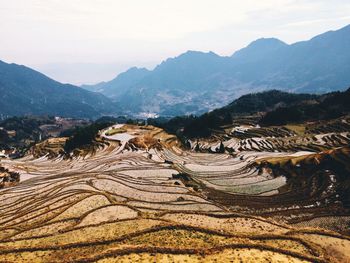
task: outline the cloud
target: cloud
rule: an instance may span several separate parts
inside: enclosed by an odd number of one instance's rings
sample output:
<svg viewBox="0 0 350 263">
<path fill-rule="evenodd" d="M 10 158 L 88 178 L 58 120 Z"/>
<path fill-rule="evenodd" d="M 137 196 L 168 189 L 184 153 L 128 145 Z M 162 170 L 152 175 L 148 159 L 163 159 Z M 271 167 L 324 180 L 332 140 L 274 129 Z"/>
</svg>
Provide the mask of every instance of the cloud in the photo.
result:
<svg viewBox="0 0 350 263">
<path fill-rule="evenodd" d="M 284 25 L 281 26 L 284 27 L 297 27 L 312 26 L 313 24 L 330 23 L 328 22 L 340 21 L 344 20 L 345 21 L 350 21 L 350 16 L 343 16 L 345 17 L 327 18 L 317 19 L 300 21 L 291 23 L 288 23 Z"/>
</svg>

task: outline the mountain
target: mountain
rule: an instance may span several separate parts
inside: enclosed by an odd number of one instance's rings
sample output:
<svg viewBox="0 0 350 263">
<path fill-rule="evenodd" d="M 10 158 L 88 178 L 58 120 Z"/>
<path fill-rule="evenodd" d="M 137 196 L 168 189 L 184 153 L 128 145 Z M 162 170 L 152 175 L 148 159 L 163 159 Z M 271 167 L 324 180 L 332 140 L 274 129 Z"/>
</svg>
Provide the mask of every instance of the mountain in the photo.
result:
<svg viewBox="0 0 350 263">
<path fill-rule="evenodd" d="M 251 43 L 246 47 L 234 53 L 231 57 L 235 59 L 243 59 L 243 61 L 248 62 L 254 62 L 267 56 L 273 54 L 277 50 L 284 47 L 288 46 L 287 44 L 280 40 L 275 38 L 261 38 L 256 40 Z"/>
<path fill-rule="evenodd" d="M 111 81 L 87 87 L 89 90 L 98 91 L 118 102 L 126 113 L 154 113 L 171 116 L 194 113 L 199 114 L 227 104 L 234 99 L 248 93 L 274 89 L 297 92 L 322 93 L 345 89 L 350 85 L 350 25 L 335 31 L 330 31 L 306 41 L 299 42 L 289 45 L 275 38 L 262 38 L 255 41 L 228 57 L 223 57 L 211 52 L 189 51 L 174 58 L 167 59 L 151 71 L 144 69 L 133 68 Z"/>
<path fill-rule="evenodd" d="M 95 85 L 83 85 L 82 88 L 95 92 L 100 92 L 111 98 L 115 98 L 119 96 L 128 91 L 128 89 L 134 85 L 139 81 L 151 72 L 145 68 L 133 67 L 126 71 L 120 74 L 114 79 L 108 82 L 102 82 Z"/>
<path fill-rule="evenodd" d="M 0 61 L 0 114 L 4 116 L 25 115 L 41 115 L 41 114 L 58 116 L 88 118 L 92 118 L 97 117 L 104 113 L 106 114 L 114 111 L 114 106 L 110 99 L 101 94 L 88 91 L 72 85 L 59 83 L 36 71 L 24 66 L 15 64 L 10 64 Z"/>
<path fill-rule="evenodd" d="M 274 88 L 300 92 L 323 93 L 347 88 L 350 83 L 350 25 L 339 30 L 326 32 L 307 41 L 299 42 L 291 45 L 287 45 L 271 39 L 261 39 L 252 43 L 246 48 L 237 52 L 231 56 L 231 62 L 230 67 L 231 77 L 243 82 L 250 81 L 252 86 L 265 86 L 270 88 Z"/>
</svg>

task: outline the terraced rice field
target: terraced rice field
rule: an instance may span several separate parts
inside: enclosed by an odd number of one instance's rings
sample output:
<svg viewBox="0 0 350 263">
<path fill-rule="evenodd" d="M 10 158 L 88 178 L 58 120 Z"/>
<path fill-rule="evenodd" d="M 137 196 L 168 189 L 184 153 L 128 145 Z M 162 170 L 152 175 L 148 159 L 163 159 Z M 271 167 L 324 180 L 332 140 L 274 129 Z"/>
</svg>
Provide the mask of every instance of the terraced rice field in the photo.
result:
<svg viewBox="0 0 350 263">
<path fill-rule="evenodd" d="M 226 149 L 232 152 L 250 151 L 259 152 L 291 152 L 293 153 L 301 151 L 317 152 L 332 149 L 336 147 L 341 147 L 349 145 L 350 141 L 350 117 L 344 117 L 338 119 L 316 123 L 312 123 L 303 125 L 290 125 L 274 127 L 259 127 L 252 123 L 248 125 L 237 125 L 225 128 L 226 133 L 220 133 L 215 136 L 217 140 L 207 141 L 191 141 L 192 149 L 195 149 L 198 142 L 198 147 L 201 151 L 205 151 L 209 150 L 215 153 L 222 141 Z"/>
<path fill-rule="evenodd" d="M 346 235 L 346 229 L 333 229 L 341 217 L 343 225 L 349 222 L 345 214 L 345 204 L 341 205 L 331 198 L 339 193 L 327 188 L 331 185 L 336 187 L 330 170 L 320 193 L 311 196 L 300 195 L 301 188 L 295 186 L 292 175 L 277 173 L 274 165 L 278 164 L 283 168 L 286 157 L 302 167 L 315 158 L 314 152 L 285 151 L 274 146 L 277 151 L 236 148 L 236 154 L 224 154 L 202 153 L 183 150 L 175 137 L 153 127 L 124 126 L 128 136 L 110 138 L 102 131 L 104 139 L 97 150 L 87 154 L 66 158 L 58 154 L 54 157 L 41 149 L 41 157 L 31 155 L 15 160 L 2 160 L 0 165 L 10 171 L 20 173 L 20 184 L 0 190 L 0 262 L 207 262 L 348 262 L 350 258 L 350 237 Z M 338 217 L 328 214 L 335 207 L 343 214 Z M 328 219 L 329 228 L 320 222 L 319 214 Z M 348 156 L 345 150 L 336 155 L 340 158 Z"/>
</svg>

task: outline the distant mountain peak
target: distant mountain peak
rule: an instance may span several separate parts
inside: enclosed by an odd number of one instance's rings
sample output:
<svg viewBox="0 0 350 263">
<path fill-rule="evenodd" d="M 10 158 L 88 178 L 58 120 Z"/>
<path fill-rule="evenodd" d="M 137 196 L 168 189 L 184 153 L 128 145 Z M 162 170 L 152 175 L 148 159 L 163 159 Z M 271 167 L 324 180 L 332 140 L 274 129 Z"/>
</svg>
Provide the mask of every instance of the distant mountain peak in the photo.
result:
<svg viewBox="0 0 350 263">
<path fill-rule="evenodd" d="M 124 72 L 122 73 L 132 72 L 134 72 L 139 71 L 137 72 L 142 71 L 149 71 L 147 68 L 143 67 L 137 67 L 135 66 L 130 68 Z"/>
<path fill-rule="evenodd" d="M 273 51 L 279 48 L 284 47 L 289 45 L 286 43 L 276 38 L 260 38 L 252 42 L 246 47 L 242 49 L 239 50 L 232 55 L 232 57 L 237 56 L 243 55 L 247 53 L 259 53 Z"/>
<path fill-rule="evenodd" d="M 149 73 L 151 71 L 146 68 L 133 67 L 124 72 L 120 73 L 117 77 L 112 80 L 113 81 L 120 79 L 131 77 L 135 78 L 141 75 L 142 77 Z"/>
<path fill-rule="evenodd" d="M 288 45 L 284 42 L 276 38 L 259 38 L 248 45 L 248 47 L 260 47 L 277 46 L 284 46 Z"/>
<path fill-rule="evenodd" d="M 202 66 L 208 63 L 216 63 L 216 61 L 220 60 L 223 58 L 211 51 L 207 52 L 189 50 L 184 53 L 183 53 L 178 56 L 171 58 L 169 58 L 164 61 L 156 67 L 154 71 L 170 70 L 169 68 L 178 67 L 179 64 L 183 68 L 187 68 L 187 70 L 191 70 L 198 65 L 202 65 Z"/>
<path fill-rule="evenodd" d="M 211 51 L 207 52 L 197 51 L 193 50 L 189 50 L 175 57 L 166 59 L 166 60 L 161 63 L 162 64 L 172 61 L 177 60 L 175 61 L 183 60 L 187 60 L 204 58 L 213 57 L 218 57 L 220 56 Z"/>
<path fill-rule="evenodd" d="M 186 56 L 206 56 L 204 55 L 218 56 L 217 54 L 211 51 L 206 52 L 191 50 L 189 50 L 184 53 L 181 54 L 177 57 Z"/>
</svg>

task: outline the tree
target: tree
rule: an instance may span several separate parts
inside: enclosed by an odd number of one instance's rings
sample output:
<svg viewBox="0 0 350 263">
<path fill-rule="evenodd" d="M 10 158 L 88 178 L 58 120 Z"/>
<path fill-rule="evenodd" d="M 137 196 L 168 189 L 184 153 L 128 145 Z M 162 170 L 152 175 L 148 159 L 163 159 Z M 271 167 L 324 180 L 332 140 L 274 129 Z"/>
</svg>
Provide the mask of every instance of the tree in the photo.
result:
<svg viewBox="0 0 350 263">
<path fill-rule="evenodd" d="M 221 153 L 225 153 L 225 148 L 222 141 L 220 142 L 219 151 L 217 152 Z"/>
</svg>

